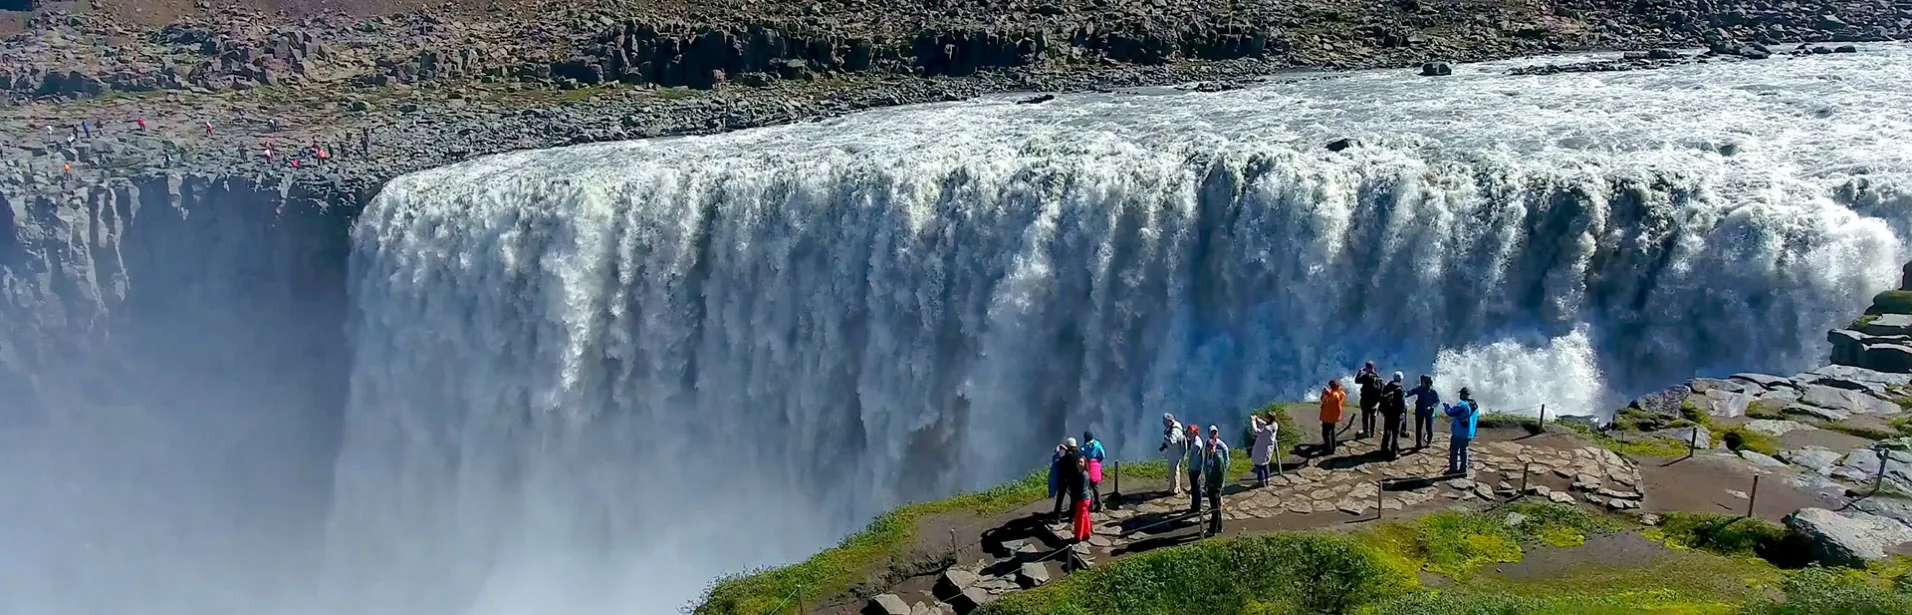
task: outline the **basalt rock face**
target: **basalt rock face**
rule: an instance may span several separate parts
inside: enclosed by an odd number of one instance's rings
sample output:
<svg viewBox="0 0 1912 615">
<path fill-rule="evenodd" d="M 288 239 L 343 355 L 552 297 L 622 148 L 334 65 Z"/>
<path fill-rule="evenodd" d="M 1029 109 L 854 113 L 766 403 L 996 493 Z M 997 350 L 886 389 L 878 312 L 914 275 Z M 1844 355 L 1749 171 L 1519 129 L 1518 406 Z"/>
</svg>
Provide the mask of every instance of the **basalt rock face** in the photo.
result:
<svg viewBox="0 0 1912 615">
<path fill-rule="evenodd" d="M 50 572 L 98 557 L 70 550 L 89 541 L 127 538 L 150 548 L 94 570 L 139 584 L 169 574 L 212 574 L 269 585 L 243 570 L 203 570 L 197 562 L 245 562 L 267 553 L 311 553 L 322 522 L 338 443 L 346 382 L 344 268 L 352 204 L 359 200 L 356 187 L 309 182 L 300 184 L 212 174 L 154 174 L 96 184 L 0 189 L 0 400 L 0 464 L 6 464 L 10 497 L 24 504 L 0 509 L 0 527 L 40 527 L 47 519 L 68 518 L 70 523 L 17 536 L 2 532 L 10 544 L 40 544 Z M 27 600 L 51 578 L 0 580 L 0 591 Z M 75 491 L 70 485 L 119 486 Z M 89 511 L 87 519 L 70 518 L 71 511 Z"/>
</svg>

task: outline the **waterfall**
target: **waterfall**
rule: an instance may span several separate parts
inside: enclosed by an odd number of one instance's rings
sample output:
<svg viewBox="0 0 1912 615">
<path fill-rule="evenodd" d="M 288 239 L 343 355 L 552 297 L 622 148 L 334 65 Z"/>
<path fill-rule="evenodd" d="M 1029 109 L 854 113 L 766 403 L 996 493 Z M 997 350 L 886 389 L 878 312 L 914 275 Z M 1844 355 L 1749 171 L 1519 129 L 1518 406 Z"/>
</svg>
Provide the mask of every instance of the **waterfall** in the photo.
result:
<svg viewBox="0 0 1912 615">
<path fill-rule="evenodd" d="M 1896 280 L 1905 251 L 1910 92 L 1897 85 L 1912 57 L 1897 50 L 1746 66 L 1698 65 L 1637 73 L 1507 77 L 1501 65 L 1462 67 L 1453 78 L 1418 80 L 1393 71 L 1309 78 L 1214 94 L 1083 95 L 1032 106 L 999 99 L 887 110 L 830 121 L 718 135 L 503 154 L 390 182 L 356 226 L 350 272 L 352 375 L 329 545 L 354 613 L 668 613 L 714 574 L 799 558 L 894 504 L 987 486 L 1037 467 L 1059 437 L 1093 429 L 1122 457 L 1150 454 L 1159 413 L 1230 423 L 1260 401 L 1300 397 L 1365 360 L 1475 391 L 1491 412 L 1548 404 L 1551 414 L 1604 413 L 1624 395 L 1704 373 L 1801 369 L 1823 359 L 1824 333 Z"/>
</svg>

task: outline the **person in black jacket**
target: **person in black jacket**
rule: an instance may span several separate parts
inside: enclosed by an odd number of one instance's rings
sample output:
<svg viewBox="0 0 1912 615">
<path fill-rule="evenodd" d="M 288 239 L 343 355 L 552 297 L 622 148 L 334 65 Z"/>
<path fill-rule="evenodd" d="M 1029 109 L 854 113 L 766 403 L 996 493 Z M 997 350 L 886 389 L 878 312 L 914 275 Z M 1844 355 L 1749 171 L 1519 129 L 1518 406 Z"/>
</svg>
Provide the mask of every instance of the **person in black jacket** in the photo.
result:
<svg viewBox="0 0 1912 615">
<path fill-rule="evenodd" d="M 1406 411 L 1403 383 L 1404 374 L 1396 372 L 1388 383 L 1384 385 L 1380 397 L 1379 409 L 1383 420 L 1383 433 L 1380 445 L 1381 454 L 1395 458 L 1399 453 L 1399 440 Z"/>
<path fill-rule="evenodd" d="M 1362 427 L 1355 437 L 1365 438 L 1373 435 L 1375 416 L 1380 401 L 1383 382 L 1377 372 L 1373 361 L 1367 361 L 1362 369 L 1356 373 L 1355 382 L 1359 388 L 1359 403 Z"/>
</svg>

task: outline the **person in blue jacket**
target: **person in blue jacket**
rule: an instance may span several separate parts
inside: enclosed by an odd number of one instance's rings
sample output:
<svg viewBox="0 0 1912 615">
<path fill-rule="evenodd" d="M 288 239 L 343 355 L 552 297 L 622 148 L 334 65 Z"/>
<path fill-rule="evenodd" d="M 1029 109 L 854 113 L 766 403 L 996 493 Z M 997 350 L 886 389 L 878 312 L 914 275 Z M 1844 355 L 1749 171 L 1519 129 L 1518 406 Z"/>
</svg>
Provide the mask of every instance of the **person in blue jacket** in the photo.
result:
<svg viewBox="0 0 1912 615">
<path fill-rule="evenodd" d="M 1433 380 L 1430 375 L 1422 375 L 1419 381 L 1419 386 L 1407 392 L 1406 396 L 1414 398 L 1414 427 L 1415 447 L 1416 451 L 1432 444 L 1434 437 L 1434 410 L 1441 402 L 1439 394 L 1432 388 Z"/>
<path fill-rule="evenodd" d="M 1081 454 L 1088 468 L 1089 484 L 1092 510 L 1098 512 L 1102 510 L 1099 487 L 1102 477 L 1105 452 L 1103 445 L 1088 431 L 1084 431 L 1083 436 L 1083 443 L 1081 447 Z"/>
<path fill-rule="evenodd" d="M 1470 389 L 1463 387 L 1459 391 L 1460 400 L 1456 403 L 1445 407 L 1444 411 L 1451 421 L 1451 437 L 1448 467 L 1448 473 L 1466 475 L 1469 471 L 1469 447 L 1475 436 L 1479 411 L 1477 404 L 1472 400 Z"/>
</svg>

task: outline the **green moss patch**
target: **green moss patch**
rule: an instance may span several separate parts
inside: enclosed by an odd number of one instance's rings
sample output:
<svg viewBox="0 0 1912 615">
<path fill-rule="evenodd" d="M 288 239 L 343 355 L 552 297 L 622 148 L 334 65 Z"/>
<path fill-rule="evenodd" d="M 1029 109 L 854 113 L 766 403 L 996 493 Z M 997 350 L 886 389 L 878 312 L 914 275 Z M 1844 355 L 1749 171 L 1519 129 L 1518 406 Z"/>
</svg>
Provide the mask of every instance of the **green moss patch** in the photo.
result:
<svg viewBox="0 0 1912 615">
<path fill-rule="evenodd" d="M 1239 614 L 1352 613 L 1358 608 L 1408 591 L 1413 581 L 1385 565 L 1368 550 L 1343 535 L 1277 533 L 1233 539 L 1213 540 L 1128 557 L 1106 566 L 1078 573 L 1043 588 L 1008 595 L 982 612 L 988 615 L 1181 615 L 1193 613 Z"/>
<path fill-rule="evenodd" d="M 1670 548 L 1703 550 L 1726 556 L 1758 557 L 1783 566 L 1798 566 L 1805 560 L 1803 547 L 1782 527 L 1762 519 L 1715 514 L 1672 512 L 1664 516 L 1660 526 L 1644 533 L 1650 538 L 1663 541 Z"/>
<path fill-rule="evenodd" d="M 1871 306 L 1866 313 L 1871 314 L 1912 314 L 1912 291 L 1890 290 L 1875 295 Z"/>
</svg>

